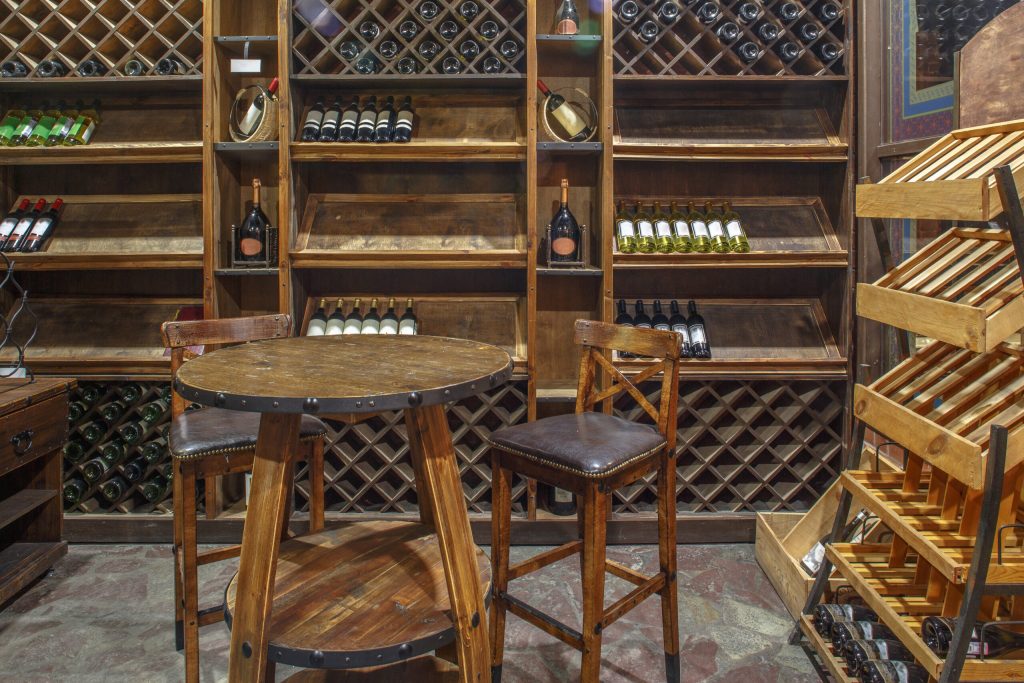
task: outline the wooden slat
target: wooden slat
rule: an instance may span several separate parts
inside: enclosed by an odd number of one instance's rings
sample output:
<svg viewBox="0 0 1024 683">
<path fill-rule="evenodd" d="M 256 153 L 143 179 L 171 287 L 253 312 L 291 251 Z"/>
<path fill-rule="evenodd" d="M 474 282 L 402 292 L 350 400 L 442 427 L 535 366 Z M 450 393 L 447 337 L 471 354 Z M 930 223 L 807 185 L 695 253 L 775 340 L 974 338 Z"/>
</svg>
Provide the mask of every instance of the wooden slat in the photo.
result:
<svg viewBox="0 0 1024 683">
<path fill-rule="evenodd" d="M 527 560 L 512 566 L 508 570 L 508 580 L 513 580 L 538 570 L 553 563 L 579 552 L 582 547 L 582 541 L 576 540 L 567 543 L 550 550 L 542 552 Z"/>
</svg>

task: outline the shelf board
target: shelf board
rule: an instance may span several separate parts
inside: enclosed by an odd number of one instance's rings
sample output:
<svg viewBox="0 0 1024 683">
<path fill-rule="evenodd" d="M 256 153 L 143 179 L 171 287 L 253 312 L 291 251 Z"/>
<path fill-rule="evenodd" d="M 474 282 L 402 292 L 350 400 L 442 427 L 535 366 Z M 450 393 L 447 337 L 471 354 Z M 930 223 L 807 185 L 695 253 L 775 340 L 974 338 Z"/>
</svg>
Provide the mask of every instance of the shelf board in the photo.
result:
<svg viewBox="0 0 1024 683">
<path fill-rule="evenodd" d="M 466 142 L 450 140 L 414 140 L 408 143 L 310 143 L 296 142 L 290 143 L 291 160 L 303 162 L 373 162 L 390 161 L 413 162 L 463 161 L 521 161 L 526 159 L 526 143 L 511 141 L 484 141 Z"/>
<path fill-rule="evenodd" d="M 144 163 L 148 164 L 169 163 L 200 163 L 202 159 L 202 141 L 178 142 L 98 143 L 73 147 L 33 147 L 0 148 L 0 166 L 29 165 L 103 164 Z"/>
<path fill-rule="evenodd" d="M 602 43 L 602 36 L 589 34 L 564 35 L 554 34 L 536 34 L 538 58 L 543 65 L 550 60 L 590 57 L 600 50 Z"/>
<path fill-rule="evenodd" d="M 573 142 L 551 141 L 537 141 L 537 152 L 543 152 L 565 154 L 595 154 L 603 151 L 603 143 L 599 142 Z"/>
<path fill-rule="evenodd" d="M 15 93 L 33 93 L 52 92 L 72 94 L 144 93 L 176 91 L 202 90 L 203 75 L 165 76 L 147 75 L 138 77 L 110 76 L 88 78 L 77 76 L 53 78 L 4 79 L 3 86 L 4 92 Z"/>
<path fill-rule="evenodd" d="M 266 141 L 264 142 L 220 142 L 214 143 L 214 151 L 228 158 L 243 160 L 272 159 L 278 155 L 280 145 L 278 141 Z"/>
<path fill-rule="evenodd" d="M 67 553 L 67 544 L 64 540 L 50 542 L 16 542 L 0 550 L 0 605 L 6 602 Z"/>
<path fill-rule="evenodd" d="M 36 489 L 32 488 L 18 491 L 4 500 L 0 500 L 0 530 L 57 497 L 59 492 L 55 489 Z"/>
<path fill-rule="evenodd" d="M 202 252 L 160 253 L 138 252 L 112 252 L 52 254 L 44 252 L 35 253 L 15 253 L 7 255 L 19 271 L 52 271 L 97 270 L 200 269 L 204 266 Z"/>
<path fill-rule="evenodd" d="M 645 143 L 614 143 L 613 156 L 615 160 L 682 161 L 782 161 L 816 163 L 821 162 L 847 163 L 848 146 L 844 143 L 808 144 L 780 144 L 767 141 L 741 144 L 713 144 L 707 143 L 675 144 L 655 142 Z"/>
<path fill-rule="evenodd" d="M 249 58 L 271 59 L 276 68 L 277 54 L 277 35 L 252 35 L 248 36 L 236 35 L 214 37 L 214 43 L 233 57 L 242 58 L 244 55 L 246 43 L 249 43 Z"/>
<path fill-rule="evenodd" d="M 538 403 L 575 403 L 577 396 L 577 392 L 578 386 L 576 382 L 572 381 L 559 382 L 555 381 L 548 382 L 538 381 L 536 391 L 536 399 Z"/>
<path fill-rule="evenodd" d="M 299 74 L 290 76 L 289 82 L 294 85 L 304 86 L 345 87 L 371 87 L 397 85 L 401 87 L 430 88 L 443 86 L 470 89 L 489 89 L 508 90 L 521 88 L 527 79 L 525 74 L 507 73 L 509 74 L 463 74 L 457 75 L 415 74 L 407 75 L 397 74 L 375 75 Z"/>
<path fill-rule="evenodd" d="M 273 276 L 279 275 L 280 271 L 278 268 L 243 268 L 221 268 L 215 269 L 216 276 L 231 277 Z"/>
<path fill-rule="evenodd" d="M 788 88 L 795 84 L 812 84 L 834 82 L 848 82 L 849 76 L 845 75 L 782 75 L 713 75 L 648 75 L 622 74 L 613 76 L 613 83 L 653 83 L 657 84 L 686 83 L 779 83 L 781 88 Z"/>
<path fill-rule="evenodd" d="M 717 253 L 627 254 L 615 253 L 613 257 L 614 267 L 620 269 L 697 268 L 766 268 L 789 267 L 848 267 L 848 258 L 846 250 L 837 251 L 802 251 L 798 252 L 776 251 L 716 254 Z"/>
<path fill-rule="evenodd" d="M 414 251 L 360 251 L 348 252 L 321 250 L 292 251 L 291 260 L 293 268 L 344 268 L 363 269 L 386 268 L 429 269 L 512 269 L 525 268 L 527 263 L 527 250 L 487 250 L 465 251 L 460 250 Z"/>
<path fill-rule="evenodd" d="M 545 267 L 538 267 L 536 271 L 538 275 L 560 277 L 601 277 L 603 274 L 603 269 L 592 266 L 588 266 L 583 268 Z"/>
</svg>

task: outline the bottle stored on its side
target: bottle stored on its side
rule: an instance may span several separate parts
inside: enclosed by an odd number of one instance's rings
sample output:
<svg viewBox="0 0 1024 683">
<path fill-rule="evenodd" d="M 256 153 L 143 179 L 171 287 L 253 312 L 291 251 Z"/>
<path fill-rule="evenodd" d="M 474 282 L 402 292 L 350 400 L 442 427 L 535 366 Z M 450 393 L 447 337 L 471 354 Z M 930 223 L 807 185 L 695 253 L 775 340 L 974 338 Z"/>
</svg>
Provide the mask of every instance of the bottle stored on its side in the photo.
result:
<svg viewBox="0 0 1024 683">
<path fill-rule="evenodd" d="M 822 537 L 803 557 L 801 563 L 806 571 L 811 575 L 816 575 L 824 560 L 826 544 L 830 543 L 831 531 Z M 865 524 L 871 519 L 878 519 L 866 510 L 862 510 L 841 529 L 837 542 L 849 542 L 858 528 Z"/>
<path fill-rule="evenodd" d="M 13 233 L 23 216 L 28 213 L 31 202 L 29 199 L 23 199 L 12 211 L 8 213 L 0 223 L 0 250 L 2 250 L 7 241 Z"/>
<path fill-rule="evenodd" d="M 579 115 L 561 95 L 552 92 L 539 78 L 537 84 L 540 91 L 546 98 L 545 108 L 562 128 L 569 141 L 584 141 L 591 136 L 592 130 Z"/>
<path fill-rule="evenodd" d="M 133 421 L 128 421 L 117 426 L 116 431 L 126 443 L 133 444 L 138 443 L 142 438 L 145 432 L 144 428 L 139 422 Z"/>
<path fill-rule="evenodd" d="M 635 323 L 633 317 L 628 313 L 626 303 L 624 299 L 620 299 L 617 304 L 617 309 L 618 313 L 614 324 L 629 327 L 634 327 Z M 619 351 L 618 353 L 620 358 L 630 358 L 633 356 L 627 352 Z"/>
<path fill-rule="evenodd" d="M 341 116 L 336 140 L 340 142 L 351 142 L 355 140 L 357 127 L 359 116 L 359 96 L 354 96 L 352 100 Z"/>
<path fill-rule="evenodd" d="M 721 15 L 721 8 L 715 0 L 709 0 L 701 5 L 697 12 L 697 16 L 700 21 L 706 25 L 712 25 L 718 20 Z"/>
<path fill-rule="evenodd" d="M 68 70 L 65 64 L 61 61 L 56 59 L 46 60 L 39 63 L 36 70 L 36 76 L 43 78 L 57 78 L 65 76 Z"/>
<path fill-rule="evenodd" d="M 386 143 L 391 141 L 394 128 L 395 117 L 394 100 L 394 96 L 388 96 L 383 106 L 377 116 L 375 124 L 374 141 L 378 143 Z"/>
<path fill-rule="evenodd" d="M 715 33 L 719 39 L 726 45 L 731 45 L 738 39 L 741 33 L 739 26 L 736 23 L 727 21 L 722 23 L 716 28 Z"/>
<path fill-rule="evenodd" d="M 378 53 L 384 58 L 389 61 L 393 59 L 401 49 L 396 41 L 388 39 L 381 42 L 378 47 Z"/>
<path fill-rule="evenodd" d="M 693 241 L 689 224 L 682 212 L 678 209 L 678 202 L 672 201 L 670 205 L 671 212 L 669 218 L 671 224 L 673 236 L 673 248 L 676 253 L 690 253 L 693 249 Z"/>
<path fill-rule="evenodd" d="M 24 145 L 27 141 L 38 122 L 39 118 L 43 116 L 43 109 L 35 107 L 24 111 L 24 115 L 15 127 L 13 132 L 7 142 L 7 146 L 15 147 Z M 43 107 L 48 106 L 44 102 Z"/>
<path fill-rule="evenodd" d="M 550 488 L 550 495 L 548 507 L 551 513 L 558 516 L 567 516 L 575 514 L 577 508 L 575 495 L 569 491 L 553 486 Z"/>
<path fill-rule="evenodd" d="M 363 318 L 361 312 L 361 298 L 356 298 L 352 309 L 346 318 L 343 328 L 343 334 L 360 334 L 362 328 Z"/>
<path fill-rule="evenodd" d="M 615 219 L 616 233 L 616 242 L 618 253 L 629 254 L 636 253 L 637 249 L 637 244 L 636 235 L 633 222 L 626 210 L 624 201 L 620 199 Z"/>
<path fill-rule="evenodd" d="M 459 26 L 453 20 L 446 20 L 439 25 L 438 29 L 438 33 L 445 41 L 450 42 L 454 39 L 459 32 Z"/>
<path fill-rule="evenodd" d="M 344 317 L 343 313 L 344 303 L 344 299 L 338 298 L 335 308 L 331 315 L 326 322 L 324 334 L 330 336 L 342 334 L 344 326 Z"/>
<path fill-rule="evenodd" d="M 1024 649 L 1024 635 L 1010 630 L 995 623 L 986 627 L 983 634 L 980 624 L 973 626 L 967 657 L 1001 658 L 1013 653 L 1018 656 Z M 959 619 L 943 617 L 927 617 L 922 624 L 922 635 L 925 642 L 937 655 L 944 656 L 948 653 Z"/>
<path fill-rule="evenodd" d="M 780 30 L 778 26 L 770 21 L 765 20 L 755 28 L 755 34 L 766 44 L 770 44 L 779 38 Z"/>
<path fill-rule="evenodd" d="M 691 300 L 688 304 L 688 315 L 687 323 L 691 345 L 692 355 L 696 358 L 711 358 L 711 348 L 708 339 L 706 328 L 705 320 L 698 312 L 695 301 Z"/>
<path fill-rule="evenodd" d="M 869 661 L 885 660 L 912 663 L 916 660 L 913 655 L 898 639 L 880 639 L 878 640 L 855 640 L 847 643 L 844 653 L 852 675 L 857 675 Z"/>
<path fill-rule="evenodd" d="M 630 24 L 636 19 L 640 12 L 639 4 L 634 0 L 625 0 L 618 6 L 617 14 L 619 21 L 625 24 Z"/>
<path fill-rule="evenodd" d="M 162 438 L 156 438 L 148 441 L 141 446 L 140 451 L 143 457 L 151 464 L 158 462 L 162 459 L 166 451 L 166 441 Z"/>
<path fill-rule="evenodd" d="M 356 142 L 373 142 L 377 116 L 377 103 L 376 96 L 370 96 L 367 101 L 358 121 L 356 137 Z"/>
<path fill-rule="evenodd" d="M 650 217 L 643 209 L 642 203 L 637 200 L 633 218 L 634 230 L 637 236 L 637 248 L 640 253 L 655 253 L 657 248 L 654 231 L 653 223 Z"/>
<path fill-rule="evenodd" d="M 398 29 L 399 35 L 407 41 L 411 41 L 415 38 L 421 28 L 418 23 L 412 20 L 405 20 L 400 24 Z"/>
<path fill-rule="evenodd" d="M 657 252 L 665 254 L 674 252 L 674 237 L 669 217 L 662 209 L 660 202 L 655 201 L 653 205 L 653 210 L 652 221 L 654 226 L 656 246 Z"/>
<path fill-rule="evenodd" d="M 134 404 L 141 400 L 144 393 L 143 387 L 139 384 L 133 382 L 124 384 L 117 389 L 118 396 L 127 404 Z"/>
<path fill-rule="evenodd" d="M 745 42 L 734 44 L 734 50 L 743 62 L 748 63 L 756 62 L 761 55 L 761 50 L 753 41 L 745 41 Z"/>
<path fill-rule="evenodd" d="M 643 21 L 635 28 L 634 33 L 639 40 L 646 44 L 650 44 L 656 39 L 660 32 L 660 28 L 655 21 L 648 19 Z"/>
<path fill-rule="evenodd" d="M 80 76 L 85 77 L 96 77 L 103 76 L 107 70 L 105 66 L 99 61 L 95 59 L 90 59 L 79 64 L 77 70 Z"/>
<path fill-rule="evenodd" d="M 673 300 L 670 306 L 671 316 L 669 320 L 669 326 L 671 330 L 678 333 L 682 336 L 681 357 L 685 358 L 689 358 L 693 355 L 687 322 L 685 317 L 681 314 L 679 304 L 677 300 Z"/>
<path fill-rule="evenodd" d="M 158 61 L 155 67 L 154 72 L 158 75 L 162 76 L 185 75 L 188 70 L 184 63 L 176 57 L 170 56 Z"/>
<path fill-rule="evenodd" d="M 85 481 L 79 478 L 75 478 L 63 484 L 62 497 L 65 507 L 70 507 L 80 502 L 90 487 Z"/>
<path fill-rule="evenodd" d="M 165 497 L 170 487 L 170 482 L 162 473 L 143 483 L 141 491 L 147 502 L 154 503 Z"/>
<path fill-rule="evenodd" d="M 371 308 L 363 319 L 360 333 L 364 335 L 372 335 L 379 334 L 381 321 L 378 311 L 378 299 L 374 297 L 371 301 Z"/>
<path fill-rule="evenodd" d="M 437 4 L 431 0 L 426 0 L 420 4 L 417 11 L 419 15 L 424 21 L 429 22 L 436 18 L 439 14 L 440 10 Z"/>
<path fill-rule="evenodd" d="M 125 63 L 123 69 L 125 76 L 134 77 L 142 76 L 144 74 L 146 67 L 144 63 L 139 58 L 132 58 Z"/>
<path fill-rule="evenodd" d="M 87 451 L 86 445 L 76 438 L 72 438 L 65 443 L 63 447 L 63 457 L 67 462 L 75 464 L 82 461 Z"/>
<path fill-rule="evenodd" d="M 418 332 L 418 321 L 413 309 L 413 298 L 408 298 L 406 309 L 399 321 L 399 329 L 398 333 L 401 335 L 416 335 Z"/>
<path fill-rule="evenodd" d="M 127 412 L 128 408 L 122 401 L 115 400 L 102 405 L 99 409 L 100 414 L 107 422 L 116 422 Z"/>
<path fill-rule="evenodd" d="M 458 10 L 461 17 L 467 22 L 471 22 L 479 13 L 480 9 L 478 3 L 473 0 L 465 0 L 460 3 Z"/>
<path fill-rule="evenodd" d="M 24 106 L 16 105 L 6 111 L 0 123 L 0 146 L 9 146 L 16 130 L 21 122 L 26 117 L 26 112 Z"/>
<path fill-rule="evenodd" d="M 105 482 L 101 488 L 101 493 L 107 501 L 112 503 L 117 501 L 123 497 L 129 490 L 129 485 L 122 476 L 115 476 Z"/>
<path fill-rule="evenodd" d="M 839 18 L 842 13 L 841 7 L 834 2 L 828 1 L 823 1 L 818 4 L 816 8 L 817 15 L 823 22 L 828 23 L 834 21 Z"/>
<path fill-rule="evenodd" d="M 556 11 L 555 22 L 555 33 L 562 35 L 574 35 L 578 33 L 580 20 L 578 10 L 574 0 L 562 0 Z"/>
<path fill-rule="evenodd" d="M 931 679 L 926 669 L 914 663 L 891 661 L 870 661 L 865 663 L 859 674 L 862 683 L 928 683 Z"/>
<path fill-rule="evenodd" d="M 326 299 L 320 299 L 318 307 L 312 316 L 307 326 L 306 336 L 323 336 L 325 332 L 327 323 L 327 316 L 325 311 L 326 303 Z"/>
<path fill-rule="evenodd" d="M 138 482 L 142 480 L 149 466 L 149 462 L 143 457 L 139 457 L 130 461 L 123 466 L 122 471 L 124 478 L 130 483 Z"/>
<path fill-rule="evenodd" d="M 393 142 L 402 143 L 406 143 L 411 141 L 412 137 L 414 117 L 414 112 L 410 95 L 406 96 L 401 105 L 395 117 L 394 129 L 392 137 Z"/>
<path fill-rule="evenodd" d="M 101 120 L 99 112 L 100 108 L 100 104 L 99 100 L 94 100 L 91 104 L 80 111 L 79 115 L 63 143 L 66 146 L 77 146 L 89 144 Z"/>
<path fill-rule="evenodd" d="M 746 253 L 750 251 L 750 246 L 748 238 L 744 229 L 740 215 L 735 211 L 729 201 L 723 202 L 723 219 L 725 226 L 726 235 L 731 251 L 738 253 Z"/>
<path fill-rule="evenodd" d="M 725 235 L 725 229 L 722 215 L 714 207 L 710 201 L 705 203 L 705 209 L 706 223 L 710 239 L 711 250 L 716 253 L 728 253 L 730 250 L 729 242 Z"/>
<path fill-rule="evenodd" d="M 139 410 L 143 421 L 151 425 L 159 421 L 167 412 L 169 408 L 168 402 L 163 399 L 157 399 L 146 404 Z"/>
<path fill-rule="evenodd" d="M 575 218 L 568 206 L 568 194 L 569 188 L 567 179 L 561 179 L 560 206 L 551 220 L 550 237 L 550 259 L 554 262 L 578 261 L 580 256 L 581 231 Z"/>
<path fill-rule="evenodd" d="M 336 97 L 331 106 L 327 109 L 323 115 L 317 138 L 319 142 L 335 142 L 338 137 L 339 122 L 341 115 L 341 105 L 340 98 Z"/>
<path fill-rule="evenodd" d="M 388 308 L 385 314 L 381 319 L 379 333 L 383 335 L 396 335 L 399 331 L 399 320 L 395 308 L 395 298 L 391 297 L 388 304 Z"/>
<path fill-rule="evenodd" d="M 46 205 L 45 199 L 41 198 L 36 203 L 31 210 L 23 214 L 19 219 L 13 230 L 4 243 L 2 247 L 2 251 L 7 252 L 14 252 L 23 243 L 31 228 L 37 219 L 41 216 Z"/>
<path fill-rule="evenodd" d="M 839 58 L 842 54 L 842 48 L 838 45 L 828 41 L 824 41 L 815 46 L 815 50 L 819 58 L 826 63 L 832 62 Z"/>
<path fill-rule="evenodd" d="M 0 77 L 7 78 L 22 78 L 27 76 L 29 71 L 25 63 L 17 59 L 4 61 L 0 66 Z"/>
<path fill-rule="evenodd" d="M 237 241 L 239 253 L 235 255 L 239 260 L 248 262 L 265 261 L 267 257 L 267 238 L 270 221 L 261 208 L 261 182 L 257 177 L 252 180 L 253 198 L 252 206 L 238 229 Z"/>
<path fill-rule="evenodd" d="M 784 22 L 789 23 L 795 21 L 800 15 L 801 9 L 799 5 L 793 2 L 781 2 L 775 6 L 774 10 L 777 16 Z"/>
<path fill-rule="evenodd" d="M 801 50 L 799 46 L 793 41 L 786 40 L 778 43 L 773 47 L 776 53 L 782 61 L 787 63 L 795 61 L 800 56 Z"/>
<path fill-rule="evenodd" d="M 91 383 L 79 385 L 78 398 L 89 406 L 97 402 L 102 394 L 100 387 L 96 384 Z"/>
<path fill-rule="evenodd" d="M 43 115 L 39 119 L 25 143 L 29 147 L 44 146 L 53 128 L 57 121 L 61 116 L 64 103 L 62 102 L 55 107 L 44 107 Z"/>
<path fill-rule="evenodd" d="M 409 75 L 417 73 L 420 71 L 421 67 L 420 63 L 415 58 L 407 56 L 400 59 L 397 64 L 398 73 L 405 75 Z"/>
<path fill-rule="evenodd" d="M 510 64 L 519 57 L 521 50 L 519 43 L 511 39 L 509 39 L 502 42 L 499 47 L 499 51 L 503 58 Z"/>
<path fill-rule="evenodd" d="M 818 633 L 827 638 L 831 637 L 833 626 L 839 622 L 862 621 L 878 622 L 878 617 L 873 611 L 865 607 L 847 604 L 843 605 L 829 603 L 827 604 L 820 604 L 815 607 L 813 618 L 813 624 Z"/>
<path fill-rule="evenodd" d="M 805 43 L 810 43 L 816 40 L 820 35 L 820 28 L 815 24 L 809 22 L 801 25 L 797 31 L 797 34 L 801 41 Z"/>
<path fill-rule="evenodd" d="M 79 427 L 79 432 L 84 441 L 90 444 L 97 444 L 109 429 L 109 424 L 102 420 L 94 420 Z"/>
<path fill-rule="evenodd" d="M 325 110 L 323 98 L 316 100 L 313 106 L 307 113 L 303 126 L 301 137 L 302 142 L 315 142 L 319 140 L 322 125 L 325 115 Z"/>
<path fill-rule="evenodd" d="M 65 108 L 54 124 L 45 142 L 45 146 L 50 147 L 61 145 L 70 133 L 83 105 L 80 100 L 74 108 Z"/>
<path fill-rule="evenodd" d="M 693 237 L 693 251 L 700 253 L 707 253 L 711 251 L 711 241 L 705 216 L 697 210 L 694 202 L 689 202 L 687 219 L 690 226 Z"/>
<path fill-rule="evenodd" d="M 735 12 L 738 19 L 745 24 L 751 24 L 759 18 L 761 14 L 761 11 L 757 4 L 753 2 L 743 2 L 736 10 Z"/>
<path fill-rule="evenodd" d="M 102 458 L 96 457 L 88 461 L 81 466 L 81 472 L 86 482 L 92 484 L 100 480 L 111 468 Z"/>
<path fill-rule="evenodd" d="M 62 198 L 57 198 L 50 208 L 38 217 L 34 223 L 30 232 L 22 244 L 14 246 L 16 250 L 26 252 L 38 252 L 52 235 L 59 221 L 64 202 Z"/>
<path fill-rule="evenodd" d="M 833 645 L 839 652 L 845 652 L 846 645 L 852 641 L 860 640 L 896 639 L 895 635 L 888 627 L 881 623 L 870 621 L 841 621 L 833 624 L 830 638 Z"/>
<path fill-rule="evenodd" d="M 680 15 L 680 6 L 673 0 L 666 0 L 657 7 L 656 15 L 661 24 L 670 25 L 676 22 Z"/>
</svg>

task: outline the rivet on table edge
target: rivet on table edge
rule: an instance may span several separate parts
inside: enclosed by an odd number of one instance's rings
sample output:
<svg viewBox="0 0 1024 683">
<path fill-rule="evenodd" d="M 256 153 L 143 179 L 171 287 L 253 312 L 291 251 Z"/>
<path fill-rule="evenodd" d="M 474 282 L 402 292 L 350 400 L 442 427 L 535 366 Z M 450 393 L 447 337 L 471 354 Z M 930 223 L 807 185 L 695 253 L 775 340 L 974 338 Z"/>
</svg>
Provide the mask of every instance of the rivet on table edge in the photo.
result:
<svg viewBox="0 0 1024 683">
<path fill-rule="evenodd" d="M 313 397 L 309 397 L 304 400 L 303 404 L 303 408 L 305 412 L 312 413 L 318 412 L 319 408 L 319 403 L 317 398 Z"/>
<path fill-rule="evenodd" d="M 358 408 L 362 407 L 362 401 L 357 401 L 354 405 Z"/>
<path fill-rule="evenodd" d="M 320 650 L 316 650 L 309 654 L 309 658 L 310 664 L 316 667 L 319 667 L 323 665 L 325 658 L 324 653 Z"/>
<path fill-rule="evenodd" d="M 410 643 L 403 643 L 398 649 L 398 656 L 401 658 L 407 658 L 411 656 L 412 652 L 412 647 Z"/>
<path fill-rule="evenodd" d="M 279 401 L 273 401 L 272 406 L 274 408 L 278 408 L 280 404 L 279 405 Z"/>
<path fill-rule="evenodd" d="M 222 392 L 218 392 L 215 397 L 215 401 L 214 402 L 216 406 L 223 406 L 226 402 L 226 395 Z"/>
<path fill-rule="evenodd" d="M 413 391 L 408 397 L 408 401 L 410 405 L 415 406 L 419 405 L 422 401 L 422 396 L 419 392 Z"/>
<path fill-rule="evenodd" d="M 450 395 L 450 391 L 449 389 L 445 389 L 443 393 L 446 396 Z"/>
<path fill-rule="evenodd" d="M 372 401 L 372 400 L 368 402 L 369 407 L 375 407 L 375 401 Z"/>
<path fill-rule="evenodd" d="M 242 400 L 241 402 L 241 406 L 244 407 L 247 405 L 247 401 L 246 400 Z"/>
</svg>

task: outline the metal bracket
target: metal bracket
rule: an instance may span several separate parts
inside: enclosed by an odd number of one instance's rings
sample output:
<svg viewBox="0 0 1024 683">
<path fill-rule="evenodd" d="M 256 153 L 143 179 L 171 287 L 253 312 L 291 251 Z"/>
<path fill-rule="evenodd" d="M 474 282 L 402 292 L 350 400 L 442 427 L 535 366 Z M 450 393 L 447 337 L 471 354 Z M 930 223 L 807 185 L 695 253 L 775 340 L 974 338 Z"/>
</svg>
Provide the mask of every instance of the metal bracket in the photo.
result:
<svg viewBox="0 0 1024 683">
<path fill-rule="evenodd" d="M 1020 276 L 1024 282 L 1024 211 L 1013 175 L 1013 171 L 1009 165 L 1004 165 L 995 170 L 996 185 L 1004 208 L 1004 212 L 1001 217 L 1011 237 L 1018 265 Z"/>
</svg>

